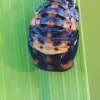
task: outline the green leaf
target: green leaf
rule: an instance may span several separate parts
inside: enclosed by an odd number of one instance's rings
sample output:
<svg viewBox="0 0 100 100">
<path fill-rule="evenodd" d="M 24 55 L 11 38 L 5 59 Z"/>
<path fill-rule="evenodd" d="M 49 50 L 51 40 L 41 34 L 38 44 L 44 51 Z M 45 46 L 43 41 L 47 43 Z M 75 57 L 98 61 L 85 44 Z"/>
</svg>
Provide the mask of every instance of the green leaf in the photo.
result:
<svg viewBox="0 0 100 100">
<path fill-rule="evenodd" d="M 75 59 L 75 66 L 71 69 L 69 71 L 63 72 L 49 72 L 41 70 L 35 67 L 31 57 L 29 53 L 27 41 L 28 41 L 29 29 L 28 31 L 30 19 L 32 18 L 33 14 L 33 13 L 40 4 L 41 6 L 44 1 L 45 0 L 29 0 L 31 1 L 23 0 L 0 0 L 0 100 L 90 100 L 89 97 L 88 82 L 87 75 L 87 71 L 85 59 L 84 45 L 82 27 L 82 21 L 80 21 L 79 26 L 80 35 L 79 46 L 76 58 Z M 78 0 L 78 5 L 80 10 L 80 4 Z"/>
</svg>

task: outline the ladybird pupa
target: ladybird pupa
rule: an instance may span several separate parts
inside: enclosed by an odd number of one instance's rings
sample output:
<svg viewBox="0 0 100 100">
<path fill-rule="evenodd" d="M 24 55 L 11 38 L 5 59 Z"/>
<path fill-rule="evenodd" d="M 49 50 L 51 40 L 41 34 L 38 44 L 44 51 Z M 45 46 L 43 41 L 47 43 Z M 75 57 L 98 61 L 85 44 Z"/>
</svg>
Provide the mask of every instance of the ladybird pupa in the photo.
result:
<svg viewBox="0 0 100 100">
<path fill-rule="evenodd" d="M 30 22 L 29 33 L 28 45 L 30 53 L 33 59 L 34 64 L 39 68 L 44 70 L 51 71 L 65 71 L 73 67 L 74 63 L 74 59 L 76 55 L 78 47 L 79 34 L 78 27 L 79 16 L 77 8 L 75 4 L 76 0 L 48 0 L 48 2 L 43 5 L 36 10 L 35 14 Z"/>
</svg>

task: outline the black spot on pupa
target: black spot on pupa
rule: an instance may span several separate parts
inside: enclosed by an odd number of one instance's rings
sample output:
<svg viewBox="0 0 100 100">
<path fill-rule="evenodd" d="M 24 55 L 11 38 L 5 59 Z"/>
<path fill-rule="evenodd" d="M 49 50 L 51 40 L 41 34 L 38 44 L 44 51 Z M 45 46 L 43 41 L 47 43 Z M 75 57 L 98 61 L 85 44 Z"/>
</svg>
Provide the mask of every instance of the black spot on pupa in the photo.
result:
<svg viewBox="0 0 100 100">
<path fill-rule="evenodd" d="M 54 48 L 54 50 L 58 51 L 59 49 L 58 48 Z"/>
<path fill-rule="evenodd" d="M 40 46 L 40 50 L 41 49 L 44 47 Z"/>
</svg>

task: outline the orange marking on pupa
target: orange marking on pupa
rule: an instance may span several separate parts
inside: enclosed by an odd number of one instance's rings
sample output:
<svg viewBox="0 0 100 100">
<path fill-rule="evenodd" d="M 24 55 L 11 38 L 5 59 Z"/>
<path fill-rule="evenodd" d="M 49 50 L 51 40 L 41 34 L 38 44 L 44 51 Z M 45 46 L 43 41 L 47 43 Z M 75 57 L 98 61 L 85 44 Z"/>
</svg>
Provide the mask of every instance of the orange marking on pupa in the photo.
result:
<svg viewBox="0 0 100 100">
<path fill-rule="evenodd" d="M 69 69 L 72 65 L 73 64 L 73 60 L 70 60 L 65 64 L 60 63 L 60 66 L 65 69 Z"/>
<path fill-rule="evenodd" d="M 56 12 L 56 11 L 52 9 L 53 10 L 48 11 L 48 15 L 52 17 L 55 17 L 57 13 Z"/>
<path fill-rule="evenodd" d="M 49 39 L 48 39 L 44 42 L 45 46 L 51 47 L 52 45 L 53 47 L 53 42 Z"/>
<path fill-rule="evenodd" d="M 54 27 L 55 23 L 51 20 L 49 20 L 46 24 L 50 27 Z"/>
<path fill-rule="evenodd" d="M 52 62 L 52 59 L 48 56 L 44 59 L 46 59 L 46 62 Z"/>
<path fill-rule="evenodd" d="M 36 20 L 35 24 L 36 26 L 40 26 L 40 20 Z"/>
<path fill-rule="evenodd" d="M 36 19 L 37 18 L 41 18 L 41 15 L 39 14 L 37 14 L 33 17 Z"/>
<path fill-rule="evenodd" d="M 35 23 L 36 19 L 34 18 L 32 18 L 30 22 L 30 25 L 35 26 Z"/>
<path fill-rule="evenodd" d="M 51 38 L 52 34 L 50 30 L 47 32 L 47 37 L 50 38 Z"/>
<path fill-rule="evenodd" d="M 69 23 L 63 22 L 63 28 L 65 29 L 69 29 L 71 24 L 72 23 Z"/>
<path fill-rule="evenodd" d="M 54 3 L 53 2 L 51 6 L 54 8 L 58 8 L 59 7 L 59 3 L 55 2 Z"/>
<path fill-rule="evenodd" d="M 70 14 L 72 13 L 68 10 L 64 11 L 69 14 Z"/>
<path fill-rule="evenodd" d="M 37 65 L 38 65 L 38 62 L 40 61 L 36 60 L 33 59 L 34 64 Z"/>
</svg>

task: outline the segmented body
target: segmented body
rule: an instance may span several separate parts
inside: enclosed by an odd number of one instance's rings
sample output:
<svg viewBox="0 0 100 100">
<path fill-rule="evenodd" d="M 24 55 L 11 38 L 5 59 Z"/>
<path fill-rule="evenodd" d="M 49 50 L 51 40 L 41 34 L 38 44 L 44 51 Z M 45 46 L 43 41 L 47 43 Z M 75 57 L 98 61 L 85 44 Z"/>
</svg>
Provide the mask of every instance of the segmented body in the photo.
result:
<svg viewBox="0 0 100 100">
<path fill-rule="evenodd" d="M 70 69 L 73 65 L 75 56 L 77 51 L 79 35 L 79 31 L 77 29 L 79 18 L 77 7 L 75 6 L 73 2 L 69 2 L 64 0 L 54 0 L 46 3 L 37 10 L 35 14 L 30 23 L 30 26 L 29 31 L 30 29 L 29 39 L 28 44 L 29 42 L 29 49 L 34 61 L 35 65 L 39 68 L 44 70 L 55 71 L 64 71 Z"/>
</svg>

